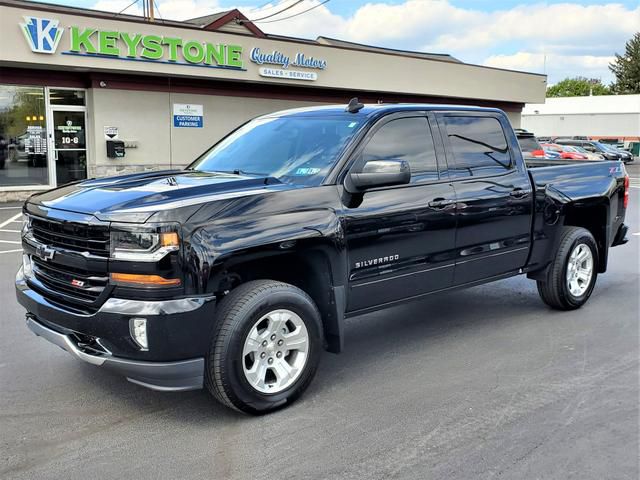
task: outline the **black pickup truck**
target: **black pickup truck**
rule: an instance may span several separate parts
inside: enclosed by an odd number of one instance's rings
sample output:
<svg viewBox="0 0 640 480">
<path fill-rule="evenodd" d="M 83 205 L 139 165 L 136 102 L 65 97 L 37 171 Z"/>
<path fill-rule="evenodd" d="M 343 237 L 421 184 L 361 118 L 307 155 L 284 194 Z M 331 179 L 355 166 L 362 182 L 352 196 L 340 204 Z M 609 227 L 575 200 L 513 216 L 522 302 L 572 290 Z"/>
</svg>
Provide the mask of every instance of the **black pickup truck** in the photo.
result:
<svg viewBox="0 0 640 480">
<path fill-rule="evenodd" d="M 239 127 L 184 170 L 154 172 L 83 181 L 32 196 L 24 205 L 23 264 L 16 277 L 17 300 L 26 308 L 28 328 L 86 362 L 116 370 L 135 383 L 157 390 L 173 391 L 206 388 L 223 404 L 247 413 L 264 413 L 297 399 L 313 379 L 323 349 L 338 353 L 343 347 L 345 318 L 448 290 L 467 287 L 523 274 L 536 281 L 543 302 L 562 311 L 582 307 L 591 295 L 598 274 L 606 271 L 609 248 L 626 242 L 624 218 L 628 199 L 628 178 L 621 161 L 525 162 L 505 113 L 495 109 L 434 105 L 363 105 L 354 100 L 347 105 L 299 109 L 262 116 Z"/>
</svg>

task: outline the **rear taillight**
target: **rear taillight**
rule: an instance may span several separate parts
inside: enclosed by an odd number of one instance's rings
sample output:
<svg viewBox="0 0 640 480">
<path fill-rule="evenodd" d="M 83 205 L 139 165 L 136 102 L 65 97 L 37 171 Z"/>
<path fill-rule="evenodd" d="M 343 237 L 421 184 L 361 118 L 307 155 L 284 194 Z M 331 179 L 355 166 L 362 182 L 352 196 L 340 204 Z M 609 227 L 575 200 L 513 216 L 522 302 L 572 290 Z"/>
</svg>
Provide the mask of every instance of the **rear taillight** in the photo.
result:
<svg viewBox="0 0 640 480">
<path fill-rule="evenodd" d="M 630 180 L 629 175 L 625 175 L 624 180 L 624 196 L 623 205 L 625 209 L 628 207 L 629 198 Z"/>
</svg>

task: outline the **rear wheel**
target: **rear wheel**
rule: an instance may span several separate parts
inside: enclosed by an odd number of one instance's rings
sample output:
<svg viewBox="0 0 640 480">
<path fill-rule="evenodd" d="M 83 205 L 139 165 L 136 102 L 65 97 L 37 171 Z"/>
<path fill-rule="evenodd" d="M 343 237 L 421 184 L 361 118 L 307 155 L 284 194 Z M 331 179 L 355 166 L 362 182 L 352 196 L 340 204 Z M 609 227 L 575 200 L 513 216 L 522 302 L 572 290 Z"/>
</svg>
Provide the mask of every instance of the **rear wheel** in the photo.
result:
<svg viewBox="0 0 640 480">
<path fill-rule="evenodd" d="M 321 351 L 321 322 L 319 313 L 312 299 L 303 291 L 289 284 L 268 280 L 248 282 L 238 287 L 223 299 L 219 306 L 214 334 L 206 365 L 206 386 L 215 398 L 227 406 L 246 413 L 259 414 L 274 410 L 292 402 L 300 396 L 310 383 L 317 369 Z"/>
<path fill-rule="evenodd" d="M 578 227 L 564 227 L 561 236 L 558 252 L 548 270 L 546 279 L 537 281 L 537 287 L 540 296 L 545 303 L 555 309 L 566 310 L 577 309 L 586 303 L 592 293 L 597 277 L 598 253 L 597 245 L 592 235 L 588 230 Z"/>
</svg>

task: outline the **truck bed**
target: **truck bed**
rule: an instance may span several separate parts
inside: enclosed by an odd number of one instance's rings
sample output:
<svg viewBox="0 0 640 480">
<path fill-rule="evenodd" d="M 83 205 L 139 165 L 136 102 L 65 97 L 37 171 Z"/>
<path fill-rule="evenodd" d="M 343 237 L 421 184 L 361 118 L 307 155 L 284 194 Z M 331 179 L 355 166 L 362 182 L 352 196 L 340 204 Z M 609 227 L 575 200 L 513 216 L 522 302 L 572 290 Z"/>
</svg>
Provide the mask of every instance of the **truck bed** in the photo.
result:
<svg viewBox="0 0 640 480">
<path fill-rule="evenodd" d="M 583 198 L 608 197 L 619 198 L 614 193 L 617 188 L 620 199 L 624 194 L 624 177 L 626 173 L 623 163 L 619 161 L 557 160 L 524 160 L 537 191 L 551 187 L 569 199 L 575 201 Z"/>
</svg>

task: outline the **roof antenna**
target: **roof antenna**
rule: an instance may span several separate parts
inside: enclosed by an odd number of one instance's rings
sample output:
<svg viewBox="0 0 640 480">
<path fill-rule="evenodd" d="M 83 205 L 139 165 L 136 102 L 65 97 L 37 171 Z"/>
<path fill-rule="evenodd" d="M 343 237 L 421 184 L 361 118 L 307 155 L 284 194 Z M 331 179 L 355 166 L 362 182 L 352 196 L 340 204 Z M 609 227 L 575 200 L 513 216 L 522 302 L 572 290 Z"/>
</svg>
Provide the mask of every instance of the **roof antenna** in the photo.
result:
<svg viewBox="0 0 640 480">
<path fill-rule="evenodd" d="M 359 102 L 358 98 L 354 96 L 349 102 L 345 110 L 346 112 L 353 113 L 358 113 L 365 105 Z"/>
</svg>

